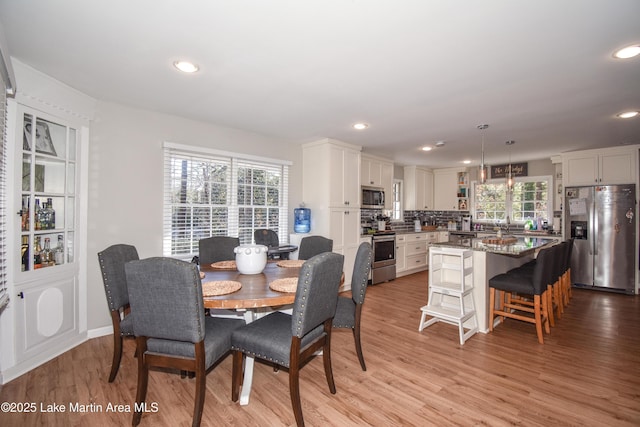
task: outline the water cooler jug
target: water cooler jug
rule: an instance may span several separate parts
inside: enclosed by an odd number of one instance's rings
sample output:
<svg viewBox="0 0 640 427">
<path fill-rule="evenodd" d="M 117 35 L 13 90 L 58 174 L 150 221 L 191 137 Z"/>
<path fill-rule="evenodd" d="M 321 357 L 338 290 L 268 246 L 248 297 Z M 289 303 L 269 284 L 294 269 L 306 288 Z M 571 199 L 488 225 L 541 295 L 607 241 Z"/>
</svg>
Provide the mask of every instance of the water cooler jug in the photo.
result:
<svg viewBox="0 0 640 427">
<path fill-rule="evenodd" d="M 311 214 L 309 208 L 300 207 L 294 209 L 294 233 L 310 233 L 310 218 Z"/>
</svg>

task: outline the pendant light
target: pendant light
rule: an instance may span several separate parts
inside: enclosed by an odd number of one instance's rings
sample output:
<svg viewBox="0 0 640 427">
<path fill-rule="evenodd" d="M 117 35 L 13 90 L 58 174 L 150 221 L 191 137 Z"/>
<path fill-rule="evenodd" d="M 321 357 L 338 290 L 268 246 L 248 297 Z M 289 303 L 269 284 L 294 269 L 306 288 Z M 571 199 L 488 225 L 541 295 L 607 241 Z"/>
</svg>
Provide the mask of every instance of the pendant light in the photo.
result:
<svg viewBox="0 0 640 427">
<path fill-rule="evenodd" d="M 479 179 L 478 179 L 481 184 L 485 183 L 487 179 L 487 172 L 484 157 L 484 130 L 488 128 L 490 126 L 487 124 L 482 124 L 477 126 L 478 129 L 482 131 L 482 136 L 481 157 L 481 161 L 479 171 Z"/>
<path fill-rule="evenodd" d="M 514 140 L 510 140 L 505 142 L 505 143 L 509 148 L 509 162 L 507 170 L 505 175 L 506 179 L 506 184 L 507 192 L 509 193 L 513 191 L 514 181 L 512 172 L 511 155 L 511 146 L 516 143 L 515 142 Z"/>
</svg>

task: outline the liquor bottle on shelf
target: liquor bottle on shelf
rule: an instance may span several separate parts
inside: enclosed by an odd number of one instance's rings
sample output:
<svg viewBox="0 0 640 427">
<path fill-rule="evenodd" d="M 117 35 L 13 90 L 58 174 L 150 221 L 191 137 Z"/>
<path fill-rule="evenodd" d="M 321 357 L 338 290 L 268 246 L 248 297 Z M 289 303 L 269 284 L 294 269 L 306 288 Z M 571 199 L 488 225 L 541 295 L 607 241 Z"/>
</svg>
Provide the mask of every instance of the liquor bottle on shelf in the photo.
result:
<svg viewBox="0 0 640 427">
<path fill-rule="evenodd" d="M 30 200 L 29 196 L 23 196 L 22 198 L 21 221 L 21 230 L 24 231 L 29 231 L 29 208 Z"/>
<path fill-rule="evenodd" d="M 34 225 L 35 230 L 41 230 L 41 224 L 42 214 L 41 210 L 40 201 L 39 199 L 35 199 L 34 215 L 34 219 L 35 227 Z"/>
<path fill-rule="evenodd" d="M 50 244 L 50 238 L 46 237 L 44 240 L 44 248 L 41 253 L 41 262 L 43 267 L 47 267 L 53 265 L 53 252 L 51 251 Z"/>
<path fill-rule="evenodd" d="M 61 234 L 59 235 L 58 236 L 58 241 L 57 246 L 54 251 L 54 260 L 56 265 L 60 265 L 64 263 L 64 246 L 63 235 Z"/>
<path fill-rule="evenodd" d="M 29 270 L 29 237 L 25 235 L 23 237 L 22 235 L 21 254 L 21 271 L 25 271 Z"/>
<path fill-rule="evenodd" d="M 55 211 L 52 205 L 52 198 L 48 198 L 47 201 L 47 213 L 48 225 L 48 229 L 55 229 Z"/>
<path fill-rule="evenodd" d="M 42 267 L 42 259 L 41 254 L 42 250 L 41 245 L 41 239 L 40 235 L 35 237 L 34 250 L 34 269 L 38 269 Z"/>
</svg>

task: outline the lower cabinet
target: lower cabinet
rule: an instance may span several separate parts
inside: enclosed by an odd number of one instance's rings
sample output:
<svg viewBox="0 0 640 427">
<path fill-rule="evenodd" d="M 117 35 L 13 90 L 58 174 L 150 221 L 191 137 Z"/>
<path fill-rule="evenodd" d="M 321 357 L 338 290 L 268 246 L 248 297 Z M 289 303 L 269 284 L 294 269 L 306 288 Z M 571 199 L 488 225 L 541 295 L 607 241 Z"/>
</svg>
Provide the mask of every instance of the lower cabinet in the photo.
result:
<svg viewBox="0 0 640 427">
<path fill-rule="evenodd" d="M 439 232 L 426 232 L 422 233 L 409 233 L 396 236 L 396 273 L 399 277 L 428 269 L 428 253 L 430 244 L 438 242 L 440 237 Z"/>
<path fill-rule="evenodd" d="M 401 275 L 406 269 L 406 242 L 405 235 L 396 235 L 396 276 Z"/>
</svg>

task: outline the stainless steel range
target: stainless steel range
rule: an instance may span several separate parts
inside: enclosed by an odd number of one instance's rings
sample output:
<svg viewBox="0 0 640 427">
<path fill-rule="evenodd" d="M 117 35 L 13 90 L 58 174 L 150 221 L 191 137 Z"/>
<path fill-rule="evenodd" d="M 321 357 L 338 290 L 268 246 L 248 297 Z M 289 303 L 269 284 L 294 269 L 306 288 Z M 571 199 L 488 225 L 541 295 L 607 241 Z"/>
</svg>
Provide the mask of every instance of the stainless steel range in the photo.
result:
<svg viewBox="0 0 640 427">
<path fill-rule="evenodd" d="M 372 257 L 372 284 L 376 284 L 396 279 L 396 254 L 395 231 L 379 231 L 373 234 L 372 239 L 373 256 Z"/>
</svg>

